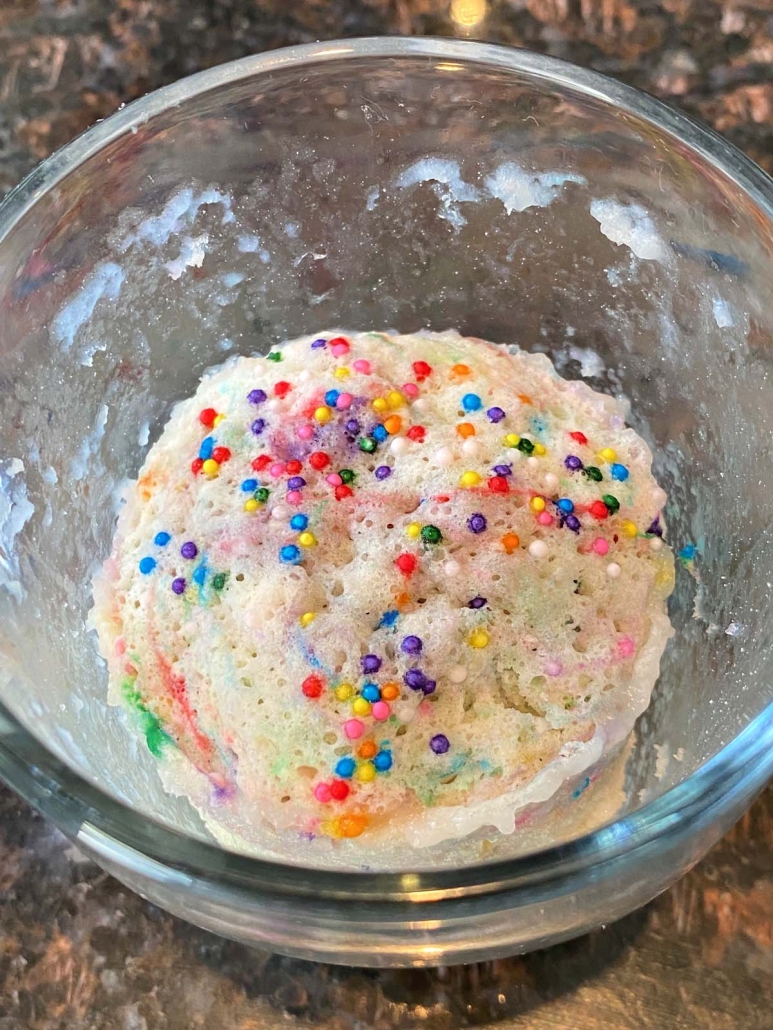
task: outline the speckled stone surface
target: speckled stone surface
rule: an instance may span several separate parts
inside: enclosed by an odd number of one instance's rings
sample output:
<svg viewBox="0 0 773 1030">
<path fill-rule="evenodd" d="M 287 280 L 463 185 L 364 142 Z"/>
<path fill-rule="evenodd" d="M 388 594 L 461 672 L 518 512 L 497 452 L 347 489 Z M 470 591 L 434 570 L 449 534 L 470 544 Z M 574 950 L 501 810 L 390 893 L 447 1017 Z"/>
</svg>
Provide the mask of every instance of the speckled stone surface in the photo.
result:
<svg viewBox="0 0 773 1030">
<path fill-rule="evenodd" d="M 768 1030 L 773 1002 L 773 789 L 769 789 L 751 811 L 693 872 L 644 910 L 581 940 L 520 958 L 451 969 L 378 973 L 313 965 L 252 951 L 208 935 L 158 911 L 81 857 L 59 834 L 15 798 L 0 788 L 0 1030 L 187 1030 L 191 1028 L 366 1030 L 486 1026 L 512 1030 Z M 0 3 L 0 194 L 10 188 L 40 159 L 119 105 L 193 71 L 260 50 L 323 38 L 386 33 L 459 35 L 525 46 L 594 67 L 659 95 L 707 121 L 773 173 L 773 2 L 767 0 L 114 0 L 6 0 Z"/>
</svg>

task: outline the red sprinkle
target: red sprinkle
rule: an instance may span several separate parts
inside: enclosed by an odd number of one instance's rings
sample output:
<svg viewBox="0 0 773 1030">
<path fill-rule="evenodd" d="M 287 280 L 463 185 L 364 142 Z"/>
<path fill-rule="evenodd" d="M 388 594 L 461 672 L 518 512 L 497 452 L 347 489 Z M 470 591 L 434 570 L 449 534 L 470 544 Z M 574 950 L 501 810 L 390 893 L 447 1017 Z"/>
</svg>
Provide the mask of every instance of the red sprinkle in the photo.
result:
<svg viewBox="0 0 773 1030">
<path fill-rule="evenodd" d="M 584 433 L 578 431 L 574 431 L 569 434 L 571 439 L 582 445 L 587 445 L 588 440 Z"/>
<path fill-rule="evenodd" d="M 291 460 L 286 463 L 285 469 L 288 475 L 294 476 L 298 474 L 302 469 L 302 463 L 297 460 Z"/>
<path fill-rule="evenodd" d="M 307 698 L 315 699 L 321 696 L 324 688 L 324 682 L 317 674 L 311 674 L 302 682 L 302 692 Z"/>
<path fill-rule="evenodd" d="M 268 455 L 260 455 L 253 460 L 251 464 L 252 469 L 259 472 L 264 470 L 272 463 L 272 458 Z"/>
<path fill-rule="evenodd" d="M 345 498 L 353 496 L 353 491 L 347 484 L 342 484 L 335 486 L 334 495 L 337 500 L 341 500 Z"/>
<path fill-rule="evenodd" d="M 330 464 L 330 457 L 324 452 L 313 452 L 308 459 L 310 465 L 316 470 L 322 470 Z"/>
<path fill-rule="evenodd" d="M 200 472 L 203 466 L 203 459 L 197 457 L 191 464 L 191 470 L 195 476 Z"/>
<path fill-rule="evenodd" d="M 488 479 L 488 488 L 493 492 L 505 494 L 509 492 L 509 486 L 506 478 L 501 476 L 494 476 Z"/>
<path fill-rule="evenodd" d="M 607 508 L 603 501 L 597 500 L 590 505 L 589 511 L 594 517 L 600 520 L 606 519 L 609 513 Z"/>
<path fill-rule="evenodd" d="M 335 779 L 330 782 L 329 787 L 331 798 L 336 801 L 342 801 L 346 799 L 350 791 L 349 785 L 343 780 Z"/>
<path fill-rule="evenodd" d="M 212 458 L 220 464 L 227 462 L 231 457 L 231 451 L 227 447 L 221 446 L 213 448 Z"/>
<path fill-rule="evenodd" d="M 419 360 L 414 362 L 412 366 L 414 373 L 419 381 L 423 380 L 431 374 L 432 370 L 431 366 L 427 362 Z"/>
<path fill-rule="evenodd" d="M 281 399 L 285 397 L 289 393 L 293 385 L 285 381 L 275 383 L 274 390 L 275 395 Z"/>
<path fill-rule="evenodd" d="M 414 425 L 407 432 L 407 437 L 413 441 L 418 442 L 423 442 L 426 434 L 426 428 L 420 425 Z"/>
<path fill-rule="evenodd" d="M 435 502 L 440 503 L 447 503 L 451 499 L 449 495 L 438 495 L 433 498 Z"/>
<path fill-rule="evenodd" d="M 218 413 L 214 408 L 205 408 L 200 412 L 199 419 L 202 424 L 208 428 L 212 428 Z"/>
<path fill-rule="evenodd" d="M 404 574 L 408 576 L 415 572 L 418 566 L 418 560 L 415 555 L 406 552 L 398 556 L 395 562 L 398 569 Z"/>
<path fill-rule="evenodd" d="M 336 337 L 328 341 L 328 347 L 332 349 L 333 347 L 342 348 L 346 348 L 340 353 L 345 353 L 349 351 L 349 343 L 345 338 L 341 337 Z"/>
</svg>

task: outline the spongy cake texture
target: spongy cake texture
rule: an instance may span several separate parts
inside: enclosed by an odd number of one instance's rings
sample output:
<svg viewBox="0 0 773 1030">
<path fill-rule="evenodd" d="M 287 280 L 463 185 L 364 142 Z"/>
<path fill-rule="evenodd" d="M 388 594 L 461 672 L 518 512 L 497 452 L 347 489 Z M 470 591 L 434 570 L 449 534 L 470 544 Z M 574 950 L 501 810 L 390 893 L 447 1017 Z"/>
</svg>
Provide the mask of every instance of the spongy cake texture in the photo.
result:
<svg viewBox="0 0 773 1030">
<path fill-rule="evenodd" d="M 95 583 L 94 620 L 110 673 L 110 700 L 128 707 L 154 753 L 199 782 L 194 800 L 212 826 L 237 825 L 245 840 L 263 824 L 290 835 L 376 840 L 388 833 L 422 846 L 488 826 L 511 832 L 518 809 L 546 798 L 621 742 L 649 701 L 670 629 L 665 602 L 673 584 L 673 561 L 659 518 L 666 496 L 652 477 L 650 449 L 625 422 L 617 401 L 557 376 L 549 359 L 449 333 L 404 336 L 334 332 L 292 341 L 266 357 L 242 358 L 205 377 L 194 397 L 179 404 L 128 493 L 111 556 Z"/>
</svg>

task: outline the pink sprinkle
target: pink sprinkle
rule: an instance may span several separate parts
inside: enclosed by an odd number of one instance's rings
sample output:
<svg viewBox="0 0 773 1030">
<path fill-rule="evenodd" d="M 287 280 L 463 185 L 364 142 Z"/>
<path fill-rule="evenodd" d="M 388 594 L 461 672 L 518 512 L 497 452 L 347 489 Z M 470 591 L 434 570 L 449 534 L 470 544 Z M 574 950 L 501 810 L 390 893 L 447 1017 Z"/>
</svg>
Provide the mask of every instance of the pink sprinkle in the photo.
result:
<svg viewBox="0 0 773 1030">
<path fill-rule="evenodd" d="M 332 353 L 335 357 L 339 357 L 344 355 L 348 353 L 349 349 L 348 343 L 343 343 L 335 344 L 330 348 Z"/>
<path fill-rule="evenodd" d="M 308 440 L 312 438 L 314 430 L 311 426 L 307 425 L 302 425 L 297 432 L 298 437 L 303 440 Z"/>
<path fill-rule="evenodd" d="M 128 675 L 133 676 L 137 674 L 137 670 L 135 666 L 130 662 L 126 662 L 124 666 L 124 670 Z"/>
<path fill-rule="evenodd" d="M 379 700 L 372 704 L 371 714 L 378 721 L 384 721 L 390 716 L 390 707 L 387 702 Z"/>
<path fill-rule="evenodd" d="M 326 478 L 326 482 L 332 486 L 337 486 L 341 485 L 343 481 L 340 476 L 336 473 L 330 473 Z"/>
<path fill-rule="evenodd" d="M 419 705 L 417 709 L 420 715 L 424 716 L 428 716 L 434 713 L 434 705 L 427 700 L 423 700 Z"/>
<path fill-rule="evenodd" d="M 286 499 L 289 504 L 297 505 L 301 503 L 303 499 L 302 491 L 289 491 L 286 496 Z"/>
<path fill-rule="evenodd" d="M 557 660 L 549 660 L 545 666 L 545 673 L 550 676 L 557 676 L 561 675 L 563 668 L 562 663 Z"/>
<path fill-rule="evenodd" d="M 115 651 L 117 655 L 123 655 L 126 651 L 126 647 L 127 647 L 125 639 L 123 637 L 119 637 L 115 642 Z"/>
<path fill-rule="evenodd" d="M 633 655 L 635 650 L 635 646 L 634 641 L 627 635 L 620 638 L 617 645 L 619 654 L 623 657 L 629 657 Z"/>
<path fill-rule="evenodd" d="M 364 725 L 360 719 L 349 719 L 344 724 L 344 733 L 348 739 L 357 739 L 362 736 L 364 729 Z"/>
<path fill-rule="evenodd" d="M 314 795 L 317 801 L 324 803 L 327 803 L 331 801 L 331 794 L 329 786 L 325 783 L 318 783 L 314 789 Z"/>
<path fill-rule="evenodd" d="M 552 525 L 554 520 L 552 515 L 550 515 L 547 511 L 543 511 L 537 516 L 537 520 L 539 524 L 543 526 L 547 526 Z"/>
<path fill-rule="evenodd" d="M 284 473 L 285 469 L 284 463 L 275 463 L 270 466 L 269 471 L 271 476 L 275 478 L 279 477 Z"/>
<path fill-rule="evenodd" d="M 402 386 L 402 391 L 407 397 L 416 398 L 419 394 L 419 389 L 417 385 L 413 383 L 407 383 Z"/>
<path fill-rule="evenodd" d="M 353 396 L 349 393 L 344 392 L 339 395 L 336 401 L 336 408 L 339 409 L 344 410 L 350 407 L 354 400 Z"/>
<path fill-rule="evenodd" d="M 371 367 L 370 362 L 364 359 L 358 359 L 353 364 L 353 368 L 359 373 L 367 375 L 371 374 Z"/>
<path fill-rule="evenodd" d="M 595 553 L 601 556 L 606 555 L 609 551 L 609 544 L 607 540 L 601 537 L 597 537 L 593 542 L 592 546 Z"/>
</svg>

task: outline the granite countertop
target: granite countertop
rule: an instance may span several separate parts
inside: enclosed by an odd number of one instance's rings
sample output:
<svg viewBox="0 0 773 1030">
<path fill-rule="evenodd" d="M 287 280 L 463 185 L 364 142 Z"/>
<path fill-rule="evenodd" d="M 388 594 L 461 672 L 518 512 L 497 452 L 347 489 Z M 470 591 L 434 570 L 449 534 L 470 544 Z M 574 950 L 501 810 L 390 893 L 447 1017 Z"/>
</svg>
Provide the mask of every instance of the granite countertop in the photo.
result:
<svg viewBox="0 0 773 1030">
<path fill-rule="evenodd" d="M 187 1030 L 191 1028 L 382 1030 L 389 1028 L 487 1026 L 511 1030 L 639 1030 L 644 1027 L 694 1030 L 762 1030 L 771 1026 L 773 990 L 773 788 L 695 870 L 644 910 L 578 941 L 520 958 L 440 970 L 373 972 L 315 965 L 246 949 L 183 924 L 132 894 L 82 856 L 36 814 L 0 787 L 0 1030 Z M 0 195 L 14 185 L 36 162 L 123 103 L 194 71 L 264 49 L 332 37 L 377 34 L 458 35 L 523 46 L 588 65 L 655 93 L 710 123 L 773 174 L 773 3 L 769 0 L 113 0 L 7 0 L 0 4 Z"/>
</svg>

